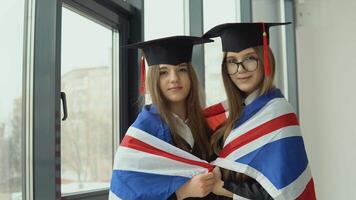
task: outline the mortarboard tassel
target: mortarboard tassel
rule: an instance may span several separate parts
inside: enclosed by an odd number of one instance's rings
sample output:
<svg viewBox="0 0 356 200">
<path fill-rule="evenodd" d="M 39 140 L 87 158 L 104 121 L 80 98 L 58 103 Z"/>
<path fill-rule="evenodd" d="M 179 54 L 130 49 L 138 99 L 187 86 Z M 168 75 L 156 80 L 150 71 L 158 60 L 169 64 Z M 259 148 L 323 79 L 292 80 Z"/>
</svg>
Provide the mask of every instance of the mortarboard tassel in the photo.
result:
<svg viewBox="0 0 356 200">
<path fill-rule="evenodd" d="M 264 64 L 264 68 L 265 74 L 266 76 L 270 76 L 271 72 L 269 59 L 268 50 L 268 43 L 267 34 L 265 30 L 265 25 L 266 24 L 262 23 L 263 29 L 263 48 Z"/>
<path fill-rule="evenodd" d="M 145 68 L 145 61 L 144 56 L 141 56 L 141 61 L 140 66 L 141 64 L 140 68 L 141 67 L 140 87 L 140 93 L 141 95 L 145 93 L 145 75 L 146 77 Z"/>
</svg>

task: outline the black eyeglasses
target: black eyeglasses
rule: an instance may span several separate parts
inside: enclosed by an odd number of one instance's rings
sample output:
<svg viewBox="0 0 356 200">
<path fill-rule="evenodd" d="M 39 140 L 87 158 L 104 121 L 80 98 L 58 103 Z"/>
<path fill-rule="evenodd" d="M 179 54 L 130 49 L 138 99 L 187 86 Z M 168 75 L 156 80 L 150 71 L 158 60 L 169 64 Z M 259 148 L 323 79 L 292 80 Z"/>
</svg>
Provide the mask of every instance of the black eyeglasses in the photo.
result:
<svg viewBox="0 0 356 200">
<path fill-rule="evenodd" d="M 231 61 L 225 62 L 224 61 L 223 66 L 227 68 L 227 71 L 229 75 L 232 75 L 237 73 L 240 65 L 244 70 L 248 72 L 252 72 L 256 70 L 258 66 L 258 58 L 254 57 L 255 56 L 251 56 L 249 57 L 248 57 L 241 62 Z"/>
</svg>

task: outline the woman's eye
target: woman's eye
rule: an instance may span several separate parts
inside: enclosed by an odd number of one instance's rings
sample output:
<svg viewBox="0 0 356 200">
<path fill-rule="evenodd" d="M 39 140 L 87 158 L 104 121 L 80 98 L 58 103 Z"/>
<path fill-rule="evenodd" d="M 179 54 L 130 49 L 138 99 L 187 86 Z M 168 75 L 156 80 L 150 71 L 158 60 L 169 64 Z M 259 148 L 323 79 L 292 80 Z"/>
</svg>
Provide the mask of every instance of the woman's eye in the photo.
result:
<svg viewBox="0 0 356 200">
<path fill-rule="evenodd" d="M 187 68 L 185 67 L 180 67 L 179 70 L 181 72 L 187 72 Z"/>
<path fill-rule="evenodd" d="M 250 56 L 245 59 L 246 60 L 257 60 L 257 57 L 255 56 Z"/>
<path fill-rule="evenodd" d="M 169 73 L 167 71 L 163 71 L 163 70 L 158 73 L 162 76 L 163 75 L 167 75 Z"/>
</svg>

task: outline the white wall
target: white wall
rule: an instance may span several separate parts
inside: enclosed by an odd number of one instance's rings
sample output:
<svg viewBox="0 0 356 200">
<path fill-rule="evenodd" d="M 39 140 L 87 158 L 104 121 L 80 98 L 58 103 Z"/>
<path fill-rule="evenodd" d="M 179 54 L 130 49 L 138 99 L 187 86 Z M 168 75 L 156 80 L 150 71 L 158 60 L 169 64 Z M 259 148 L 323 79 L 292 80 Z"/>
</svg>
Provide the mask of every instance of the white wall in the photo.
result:
<svg viewBox="0 0 356 200">
<path fill-rule="evenodd" d="M 327 200 L 336 200 L 356 199 L 356 187 L 354 181 L 356 177 L 356 119 L 355 115 L 356 109 L 356 94 L 355 90 L 356 82 L 356 58 L 355 54 L 356 36 L 356 1 L 350 0 L 315 0 L 309 1 L 299 0 L 295 2 L 297 22 L 296 27 L 297 45 L 299 101 L 301 125 L 315 182 L 318 199 Z"/>
</svg>

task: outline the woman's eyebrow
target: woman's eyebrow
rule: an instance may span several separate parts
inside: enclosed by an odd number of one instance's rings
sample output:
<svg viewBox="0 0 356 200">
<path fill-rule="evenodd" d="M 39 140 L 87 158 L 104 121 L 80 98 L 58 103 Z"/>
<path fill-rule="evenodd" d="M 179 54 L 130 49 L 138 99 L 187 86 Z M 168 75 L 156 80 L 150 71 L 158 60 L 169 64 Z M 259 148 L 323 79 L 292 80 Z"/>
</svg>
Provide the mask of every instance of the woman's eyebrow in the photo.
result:
<svg viewBox="0 0 356 200">
<path fill-rule="evenodd" d="M 250 53 L 246 53 L 243 58 L 247 58 L 245 57 L 252 55 L 256 55 L 256 53 L 254 52 L 248 52 Z M 236 61 L 237 57 L 233 56 L 227 56 L 226 59 L 235 59 Z"/>
<path fill-rule="evenodd" d="M 233 56 L 228 56 L 230 57 L 226 57 L 226 59 L 233 60 L 237 60 L 237 58 Z"/>
<path fill-rule="evenodd" d="M 252 55 L 256 55 L 256 53 L 255 52 L 252 52 L 248 53 L 244 56 L 246 57 Z"/>
</svg>

